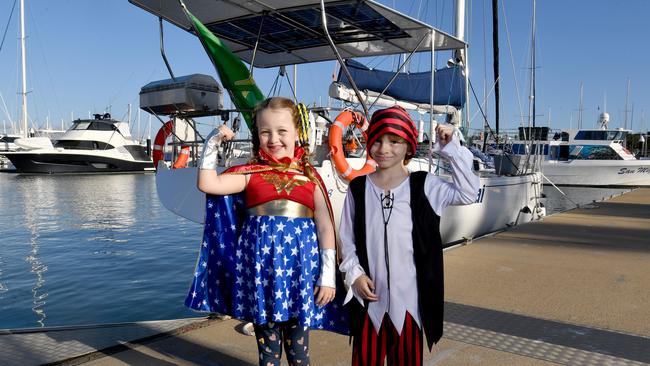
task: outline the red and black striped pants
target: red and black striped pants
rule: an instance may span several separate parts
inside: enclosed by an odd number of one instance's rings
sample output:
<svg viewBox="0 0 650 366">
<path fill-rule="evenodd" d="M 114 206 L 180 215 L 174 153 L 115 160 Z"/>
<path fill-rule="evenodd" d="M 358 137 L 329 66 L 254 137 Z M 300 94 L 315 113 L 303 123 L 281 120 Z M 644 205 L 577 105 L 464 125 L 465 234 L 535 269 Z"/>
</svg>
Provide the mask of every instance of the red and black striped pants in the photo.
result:
<svg viewBox="0 0 650 366">
<path fill-rule="evenodd" d="M 411 315 L 407 312 L 401 335 L 396 330 L 388 314 L 385 314 L 380 330 L 377 333 L 367 313 L 365 314 L 363 324 L 361 328 L 360 334 L 353 334 L 353 345 L 352 366 L 383 366 L 386 358 L 388 366 L 421 366 L 423 361 L 423 346 L 422 342 L 423 338 L 422 331 L 417 324 Z"/>
</svg>

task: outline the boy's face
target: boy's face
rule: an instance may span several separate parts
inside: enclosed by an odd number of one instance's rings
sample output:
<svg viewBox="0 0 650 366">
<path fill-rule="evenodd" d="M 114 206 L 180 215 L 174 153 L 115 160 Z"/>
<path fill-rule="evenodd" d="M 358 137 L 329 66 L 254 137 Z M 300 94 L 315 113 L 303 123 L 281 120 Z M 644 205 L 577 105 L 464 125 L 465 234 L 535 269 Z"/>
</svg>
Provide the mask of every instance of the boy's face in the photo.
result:
<svg viewBox="0 0 650 366">
<path fill-rule="evenodd" d="M 407 153 L 409 149 L 408 145 L 404 139 L 396 135 L 390 133 L 386 133 L 377 139 L 370 148 L 370 155 L 377 163 L 379 169 L 386 169 L 398 165 L 402 166 L 404 162 Z"/>
<path fill-rule="evenodd" d="M 278 109 L 266 108 L 258 115 L 257 120 L 258 134 L 260 142 L 260 148 L 270 155 L 277 159 L 285 157 L 293 158 L 297 135 L 297 131 L 295 127 L 291 110 L 284 108 Z"/>
</svg>

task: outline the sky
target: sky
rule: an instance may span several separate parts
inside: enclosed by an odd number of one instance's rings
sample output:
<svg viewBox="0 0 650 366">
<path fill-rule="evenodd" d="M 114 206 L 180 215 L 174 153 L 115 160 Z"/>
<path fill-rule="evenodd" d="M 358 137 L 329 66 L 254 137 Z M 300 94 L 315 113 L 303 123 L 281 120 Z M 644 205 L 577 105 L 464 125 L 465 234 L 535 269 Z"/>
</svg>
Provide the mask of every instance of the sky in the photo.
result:
<svg viewBox="0 0 650 366">
<path fill-rule="evenodd" d="M 47 120 L 53 127 L 69 127 L 71 119 L 88 117 L 92 113 L 110 112 L 117 119 L 128 120 L 128 104 L 132 105 L 131 124 L 134 136 L 147 136 L 149 115 L 142 111 L 138 120 L 139 89 L 151 81 L 170 78 L 160 54 L 158 19 L 125 0 L 25 0 L 26 8 L 28 111 L 31 126 L 44 127 Z M 606 108 L 611 117 L 610 127 L 624 127 L 627 110 L 627 127 L 637 130 L 650 128 L 650 43 L 646 40 L 650 32 L 650 0 L 538 0 L 537 4 L 536 59 L 536 125 L 560 129 L 577 128 L 581 115 L 583 127 L 595 127 L 599 113 Z M 499 0 L 500 39 L 501 107 L 500 129 L 514 129 L 528 119 L 532 0 Z M 6 33 L 0 53 L 0 109 L 0 133 L 11 130 L 11 121 L 20 120 L 20 87 L 19 0 L 0 0 L 0 37 Z M 467 0 L 467 40 L 469 44 L 470 79 L 481 102 L 488 96 L 488 119 L 494 129 L 492 55 L 491 0 Z M 165 22 L 165 50 L 175 76 L 202 73 L 219 78 L 197 38 Z M 410 1 L 382 0 L 380 2 L 433 25 L 451 35 L 454 31 L 454 2 L 450 0 Z M 307 103 L 326 103 L 328 86 L 335 66 L 332 61 L 298 66 L 298 96 Z M 268 93 L 278 73 L 278 68 L 254 70 L 255 79 L 263 92 Z M 413 72 L 429 69 L 429 54 L 414 57 L 410 67 Z M 470 106 L 470 126 L 477 129 L 483 125 L 483 120 L 474 101 Z M 395 65 L 395 57 L 367 61 L 377 68 L 391 70 Z M 217 121 L 203 119 L 200 130 L 210 130 Z M 451 55 L 444 53 L 436 57 L 439 68 Z M 152 135 L 161 126 L 159 121 L 152 119 Z M 284 81 L 281 94 L 288 95 L 290 86 Z M 580 114 L 580 88 L 583 84 L 582 110 Z"/>
</svg>

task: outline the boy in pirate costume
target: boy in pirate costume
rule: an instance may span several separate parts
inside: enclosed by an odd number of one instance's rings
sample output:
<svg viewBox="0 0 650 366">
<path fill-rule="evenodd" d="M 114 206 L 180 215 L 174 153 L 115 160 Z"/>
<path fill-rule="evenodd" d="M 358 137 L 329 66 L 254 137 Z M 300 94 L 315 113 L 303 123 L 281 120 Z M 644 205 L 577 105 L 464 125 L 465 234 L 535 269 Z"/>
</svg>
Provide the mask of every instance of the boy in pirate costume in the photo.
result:
<svg viewBox="0 0 650 366">
<path fill-rule="evenodd" d="M 396 106 L 375 112 L 371 118 L 367 140 L 368 153 L 378 164 L 376 172 L 354 179 L 350 184 L 344 205 L 340 227 L 341 250 L 343 259 L 339 267 L 350 289 L 345 300 L 349 309 L 350 329 L 353 339 L 353 365 L 383 365 L 386 357 L 389 365 L 422 365 L 422 329 L 426 335 L 429 349 L 441 338 L 443 319 L 443 273 L 442 246 L 439 228 L 440 216 L 448 205 L 469 204 L 475 201 L 479 187 L 479 180 L 472 170 L 472 154 L 453 137 L 453 126 L 439 124 L 436 129 L 437 139 L 434 149 L 450 161 L 453 170 L 451 182 L 426 172 L 408 172 L 406 166 L 416 150 L 417 130 L 408 112 Z"/>
<path fill-rule="evenodd" d="M 248 164 L 233 167 L 217 175 L 217 148 L 222 140 L 232 138 L 233 132 L 223 125 L 207 138 L 201 159 L 198 181 L 198 188 L 207 194 L 206 226 L 194 280 L 185 304 L 192 309 L 220 313 L 253 323 L 258 347 L 260 365 L 280 365 L 283 345 L 290 365 L 309 365 L 309 328 L 324 329 L 347 334 L 347 324 L 335 302 L 336 262 L 334 222 L 329 201 L 322 181 L 310 162 L 307 144 L 306 109 L 286 98 L 274 97 L 261 102 L 253 112 L 253 157 Z"/>
</svg>

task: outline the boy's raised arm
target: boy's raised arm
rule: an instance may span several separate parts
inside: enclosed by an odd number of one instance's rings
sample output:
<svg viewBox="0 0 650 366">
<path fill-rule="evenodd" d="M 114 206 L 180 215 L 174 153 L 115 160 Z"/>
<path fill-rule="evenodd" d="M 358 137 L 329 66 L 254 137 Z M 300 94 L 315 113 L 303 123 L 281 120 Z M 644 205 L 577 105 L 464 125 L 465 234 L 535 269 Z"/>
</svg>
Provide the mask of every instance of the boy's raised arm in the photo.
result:
<svg viewBox="0 0 650 366">
<path fill-rule="evenodd" d="M 425 182 L 425 192 L 434 211 L 439 215 L 448 205 L 461 205 L 474 203 L 477 197 L 480 184 L 480 179 L 474 172 L 472 167 L 473 157 L 472 153 L 466 148 L 460 145 L 459 141 L 452 133 L 444 145 L 438 140 L 434 146 L 432 152 L 438 153 L 450 162 L 452 169 L 452 183 L 436 177 L 429 176 Z"/>
</svg>

